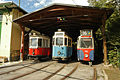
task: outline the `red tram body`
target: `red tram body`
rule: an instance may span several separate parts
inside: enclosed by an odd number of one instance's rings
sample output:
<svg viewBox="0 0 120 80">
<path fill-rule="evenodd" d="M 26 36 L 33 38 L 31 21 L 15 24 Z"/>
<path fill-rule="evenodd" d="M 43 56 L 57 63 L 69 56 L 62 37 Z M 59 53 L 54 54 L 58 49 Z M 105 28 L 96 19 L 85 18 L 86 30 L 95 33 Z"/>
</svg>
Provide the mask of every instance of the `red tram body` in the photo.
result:
<svg viewBox="0 0 120 80">
<path fill-rule="evenodd" d="M 31 48 L 29 50 L 29 55 L 34 56 L 40 56 L 38 57 L 45 56 L 49 56 L 50 54 L 50 48 L 39 48 L 35 49 Z M 33 52 L 34 52 L 34 53 L 33 54 Z"/>
<path fill-rule="evenodd" d="M 77 44 L 77 55 L 78 61 L 81 60 L 85 61 L 89 61 L 89 64 L 92 65 L 92 62 L 90 61 L 94 61 L 94 39 L 92 35 L 93 33 L 92 29 L 82 29 L 84 30 L 80 30 L 80 36 L 78 37 Z"/>
<path fill-rule="evenodd" d="M 49 57 L 51 53 L 50 44 L 50 38 L 46 36 L 41 35 L 37 35 L 33 34 L 34 35 L 30 35 L 29 42 L 29 53 L 28 57 L 32 57 L 37 58 L 35 57 L 40 58 L 45 57 Z"/>
</svg>

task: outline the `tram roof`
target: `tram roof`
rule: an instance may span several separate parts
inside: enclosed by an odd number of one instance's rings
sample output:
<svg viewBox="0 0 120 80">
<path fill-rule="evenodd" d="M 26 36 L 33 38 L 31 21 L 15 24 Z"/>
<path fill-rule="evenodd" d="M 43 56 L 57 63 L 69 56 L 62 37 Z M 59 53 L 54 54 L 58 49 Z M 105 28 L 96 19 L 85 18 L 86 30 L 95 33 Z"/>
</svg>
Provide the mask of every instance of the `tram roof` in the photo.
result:
<svg viewBox="0 0 120 80">
<path fill-rule="evenodd" d="M 42 35 L 30 35 L 30 37 L 38 37 L 44 39 L 50 39 L 50 37 Z"/>
<path fill-rule="evenodd" d="M 61 29 L 69 34 L 70 34 L 71 37 L 74 38 L 78 37 L 80 32 L 80 29 L 89 28 L 87 29 L 91 28 L 95 30 L 95 31 L 102 25 L 102 21 L 104 18 L 105 13 L 106 15 L 106 19 L 108 19 L 111 15 L 113 13 L 113 9 L 103 8 L 94 7 L 86 6 L 73 5 L 57 4 L 53 4 L 51 5 L 50 5 L 44 8 L 38 10 L 31 13 L 29 13 L 18 18 L 13 21 L 16 23 L 21 24 L 21 25 L 29 28 L 40 32 L 45 34 L 49 36 L 53 36 L 55 31 L 56 31 L 60 28 Z M 63 21 L 57 21 L 57 17 L 62 17 L 66 19 Z"/>
</svg>

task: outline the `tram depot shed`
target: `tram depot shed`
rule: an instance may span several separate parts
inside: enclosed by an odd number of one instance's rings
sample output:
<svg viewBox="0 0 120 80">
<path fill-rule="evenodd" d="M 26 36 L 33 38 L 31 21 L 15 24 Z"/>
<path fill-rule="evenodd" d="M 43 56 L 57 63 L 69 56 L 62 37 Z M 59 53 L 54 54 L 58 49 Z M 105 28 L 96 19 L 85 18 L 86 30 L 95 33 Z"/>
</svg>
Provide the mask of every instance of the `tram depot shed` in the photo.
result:
<svg viewBox="0 0 120 80">
<path fill-rule="evenodd" d="M 113 9 L 103 8 L 92 7 L 86 6 L 73 5 L 57 4 L 53 4 L 51 5 L 46 7 L 31 13 L 25 15 L 14 20 L 14 22 L 19 24 L 21 28 L 22 32 L 22 48 L 24 49 L 24 28 L 27 27 L 31 29 L 31 30 L 35 30 L 40 32 L 51 37 L 53 36 L 55 31 L 60 28 L 61 29 L 64 31 L 66 31 L 73 39 L 73 40 L 77 41 L 77 38 L 80 34 L 80 29 L 85 29 L 83 28 L 91 29 L 91 28 L 95 31 L 100 27 L 102 26 L 103 40 L 104 58 L 104 62 L 106 65 L 107 57 L 107 49 L 106 44 L 105 27 L 105 21 L 110 17 L 113 12 Z M 60 18 L 65 18 L 61 21 L 58 21 L 57 19 Z M 24 54 L 24 50 L 23 51 Z"/>
</svg>

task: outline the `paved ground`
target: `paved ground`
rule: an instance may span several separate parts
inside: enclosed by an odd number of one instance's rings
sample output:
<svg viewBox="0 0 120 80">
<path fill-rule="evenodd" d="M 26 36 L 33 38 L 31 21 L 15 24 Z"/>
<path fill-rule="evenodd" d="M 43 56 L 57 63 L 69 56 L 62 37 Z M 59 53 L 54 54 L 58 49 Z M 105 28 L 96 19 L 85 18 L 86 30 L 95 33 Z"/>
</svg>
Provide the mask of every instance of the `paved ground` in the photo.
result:
<svg viewBox="0 0 120 80">
<path fill-rule="evenodd" d="M 120 80 L 120 70 L 118 68 L 108 67 L 104 69 L 106 73 L 108 76 L 108 80 Z"/>
<path fill-rule="evenodd" d="M 12 79 L 19 80 L 43 80 L 47 79 L 52 80 L 93 80 L 94 76 L 94 68 L 96 68 L 97 72 L 97 80 L 104 80 L 103 65 L 104 64 L 94 65 L 92 66 L 94 67 L 90 67 L 89 65 L 74 61 L 68 62 L 70 63 L 60 62 L 59 63 L 56 61 L 47 61 L 36 63 L 35 63 L 31 61 L 25 61 L 27 62 L 20 63 L 16 65 L 3 68 L 0 68 L 0 80 L 8 80 Z"/>
</svg>

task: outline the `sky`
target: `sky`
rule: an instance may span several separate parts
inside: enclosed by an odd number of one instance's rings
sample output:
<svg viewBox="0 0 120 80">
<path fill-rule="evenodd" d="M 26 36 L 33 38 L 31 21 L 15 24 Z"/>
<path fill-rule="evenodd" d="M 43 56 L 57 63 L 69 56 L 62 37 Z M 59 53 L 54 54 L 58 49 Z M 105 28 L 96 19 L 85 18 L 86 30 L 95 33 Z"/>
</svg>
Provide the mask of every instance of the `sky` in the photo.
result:
<svg viewBox="0 0 120 80">
<path fill-rule="evenodd" d="M 89 5 L 87 1 L 88 0 L 20 0 L 22 2 L 20 3 L 21 5 L 20 4 L 21 8 L 25 9 L 24 10 L 28 12 L 32 12 L 36 10 L 44 7 L 48 5 L 56 3 L 69 4 L 80 5 L 84 6 L 88 6 Z M 19 0 L 4 0 L 0 0 L 0 2 L 8 1 L 12 1 L 18 5 L 19 5 Z"/>
</svg>

